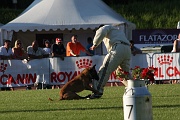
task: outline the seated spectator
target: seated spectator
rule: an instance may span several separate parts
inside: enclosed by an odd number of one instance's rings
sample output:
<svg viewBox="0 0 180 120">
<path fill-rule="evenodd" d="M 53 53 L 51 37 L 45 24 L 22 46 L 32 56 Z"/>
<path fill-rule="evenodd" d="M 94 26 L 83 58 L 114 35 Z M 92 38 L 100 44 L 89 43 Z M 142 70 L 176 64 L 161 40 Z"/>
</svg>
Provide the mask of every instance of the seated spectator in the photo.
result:
<svg viewBox="0 0 180 120">
<path fill-rule="evenodd" d="M 90 37 L 87 38 L 88 46 L 87 44 L 86 48 L 89 52 L 90 54 L 94 55 L 95 53 L 95 51 L 90 49 L 91 47 L 92 45 L 93 47 L 93 39 Z M 88 55 L 87 53 L 86 55 Z"/>
<path fill-rule="evenodd" d="M 51 49 L 52 57 L 58 57 L 62 60 L 64 60 L 66 50 L 63 44 L 63 40 L 60 38 L 56 38 L 56 43 L 51 46 Z"/>
<path fill-rule="evenodd" d="M 31 46 L 28 46 L 27 48 L 27 52 L 29 59 L 41 59 L 46 57 L 50 57 L 49 56 L 43 49 L 39 47 L 39 45 L 37 41 L 33 41 Z"/>
<path fill-rule="evenodd" d="M 138 54 L 142 54 L 142 51 L 138 48 L 134 46 L 134 41 L 132 39 L 130 42 L 131 53 L 134 55 Z"/>
<path fill-rule="evenodd" d="M 46 53 L 47 54 L 51 55 L 51 45 L 48 39 L 47 41 L 46 39 L 45 43 L 45 47 L 43 49 Z"/>
<path fill-rule="evenodd" d="M 71 38 L 71 42 L 69 42 L 67 43 L 66 52 L 66 56 L 79 56 L 80 55 L 80 51 L 86 52 L 87 54 L 92 56 L 92 54 L 84 48 L 84 46 L 78 41 L 77 40 L 77 35 L 73 35 Z"/>
<path fill-rule="evenodd" d="M 0 49 L 0 58 L 3 60 L 13 59 L 13 53 L 11 47 L 11 41 L 9 40 L 5 40 L 4 45 L 5 46 L 1 46 Z"/>
<path fill-rule="evenodd" d="M 16 40 L 15 43 L 14 47 L 12 48 L 13 56 L 14 59 L 18 59 L 23 60 L 24 59 L 28 59 L 27 53 L 25 52 L 22 46 L 22 44 L 21 40 Z"/>
</svg>

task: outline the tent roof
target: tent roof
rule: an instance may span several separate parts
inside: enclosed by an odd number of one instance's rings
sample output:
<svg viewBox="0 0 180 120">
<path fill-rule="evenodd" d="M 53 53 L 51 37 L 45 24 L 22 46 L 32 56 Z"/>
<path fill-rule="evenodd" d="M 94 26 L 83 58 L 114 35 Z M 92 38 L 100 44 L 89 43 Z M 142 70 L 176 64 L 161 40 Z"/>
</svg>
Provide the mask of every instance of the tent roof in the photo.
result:
<svg viewBox="0 0 180 120">
<path fill-rule="evenodd" d="M 29 30 L 32 31 L 36 30 L 40 31 L 44 30 L 49 31 L 50 29 L 54 30 L 54 31 L 58 29 L 62 30 L 69 29 L 67 30 L 72 30 L 73 28 L 77 30 L 82 28 L 83 29 L 87 29 L 89 28 L 94 29 L 100 25 L 101 24 L 122 24 L 126 23 L 127 25 L 135 28 L 134 24 L 126 20 L 120 15 L 118 14 L 100 0 L 36 0 L 26 9 L 25 9 L 21 15 L 15 19 L 3 26 L 2 25 L 2 29 L 6 29 L 4 30 L 9 31 L 13 30 L 16 31 L 16 32 L 20 30 L 25 31 Z"/>
</svg>

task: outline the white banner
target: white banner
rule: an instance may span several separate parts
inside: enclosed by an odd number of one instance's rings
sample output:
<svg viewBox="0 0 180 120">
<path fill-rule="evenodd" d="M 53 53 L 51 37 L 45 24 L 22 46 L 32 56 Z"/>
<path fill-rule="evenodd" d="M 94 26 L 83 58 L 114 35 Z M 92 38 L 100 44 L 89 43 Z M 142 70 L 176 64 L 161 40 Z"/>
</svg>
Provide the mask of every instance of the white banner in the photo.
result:
<svg viewBox="0 0 180 120">
<path fill-rule="evenodd" d="M 92 65 L 96 64 L 96 67 L 97 71 L 98 71 L 103 61 L 104 57 L 105 56 L 100 56 L 96 55 L 94 56 L 72 57 L 65 57 L 65 60 L 63 61 L 59 58 L 49 58 L 30 60 L 29 62 L 18 60 L 0 60 L 0 87 L 23 86 L 34 84 L 35 82 L 39 82 L 41 83 L 54 85 L 59 84 L 64 84 L 79 74 L 84 68 L 94 66 Z M 180 60 L 180 53 L 164 53 L 162 54 L 141 54 L 134 56 L 132 56 L 131 64 L 131 68 L 134 68 L 135 66 L 139 66 L 144 68 L 149 66 L 153 66 L 159 69 L 156 71 L 155 76 L 155 80 L 162 80 L 179 79 L 180 75 L 180 66 L 179 68 Z M 110 77 L 108 82 L 115 82 L 113 81 L 119 82 L 119 79 L 117 79 L 115 73 L 113 72 Z"/>
</svg>

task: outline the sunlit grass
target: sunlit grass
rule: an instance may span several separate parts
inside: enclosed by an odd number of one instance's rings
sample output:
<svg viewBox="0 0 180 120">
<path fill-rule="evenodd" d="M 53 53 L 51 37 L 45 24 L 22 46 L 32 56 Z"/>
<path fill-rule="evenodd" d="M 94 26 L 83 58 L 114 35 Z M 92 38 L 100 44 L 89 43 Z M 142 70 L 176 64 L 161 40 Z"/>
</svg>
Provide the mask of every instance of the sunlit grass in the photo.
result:
<svg viewBox="0 0 180 120">
<path fill-rule="evenodd" d="M 123 120 L 123 97 L 124 89 L 123 85 L 118 87 L 105 87 L 105 91 L 103 96 L 101 99 L 85 100 L 55 101 L 59 99 L 58 93 L 59 95 L 59 89 L 50 90 L 52 89 L 44 90 L 32 90 L 28 91 L 24 90 L 10 91 L 0 91 L 0 119 L 3 120 L 25 120 L 23 119 L 30 120 L 45 120 L 49 119 L 54 120 L 60 119 L 61 120 L 89 120 L 93 119 L 98 120 Z M 169 84 L 165 84 L 163 85 L 152 85 L 148 88 L 152 96 L 153 116 L 154 120 L 179 120 L 180 102 L 180 84 L 173 85 Z M 84 91 L 80 93 L 78 93 L 83 96 L 92 93 L 88 91 Z M 54 102 L 48 101 L 48 96 L 55 100 Z"/>
</svg>

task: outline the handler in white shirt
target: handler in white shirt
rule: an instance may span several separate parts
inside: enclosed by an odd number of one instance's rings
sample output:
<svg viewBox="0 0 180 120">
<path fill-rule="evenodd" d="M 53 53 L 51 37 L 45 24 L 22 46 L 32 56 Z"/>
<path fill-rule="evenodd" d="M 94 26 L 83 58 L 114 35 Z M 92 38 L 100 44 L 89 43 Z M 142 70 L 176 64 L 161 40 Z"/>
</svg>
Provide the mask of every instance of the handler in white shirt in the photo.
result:
<svg viewBox="0 0 180 120">
<path fill-rule="evenodd" d="M 102 65 L 101 66 L 99 70 L 99 76 L 100 80 L 98 81 L 94 80 L 93 83 L 93 88 L 99 91 L 99 94 L 95 94 L 95 93 L 91 95 L 90 99 L 96 98 L 100 98 L 103 94 L 105 84 L 106 84 L 109 79 L 111 73 L 116 70 L 118 66 L 122 68 L 123 71 L 129 72 L 130 70 L 130 64 L 131 54 L 130 43 L 127 39 L 123 31 L 119 30 L 117 27 L 109 25 L 103 25 L 105 26 L 101 26 L 96 32 L 95 37 L 94 35 L 93 45 L 91 48 L 91 50 L 93 50 L 103 41 L 105 45 L 108 52 L 108 53 L 105 57 Z M 122 81 L 123 84 L 127 85 L 127 81 Z M 131 77 L 131 76 L 132 75 L 128 76 Z"/>
</svg>

